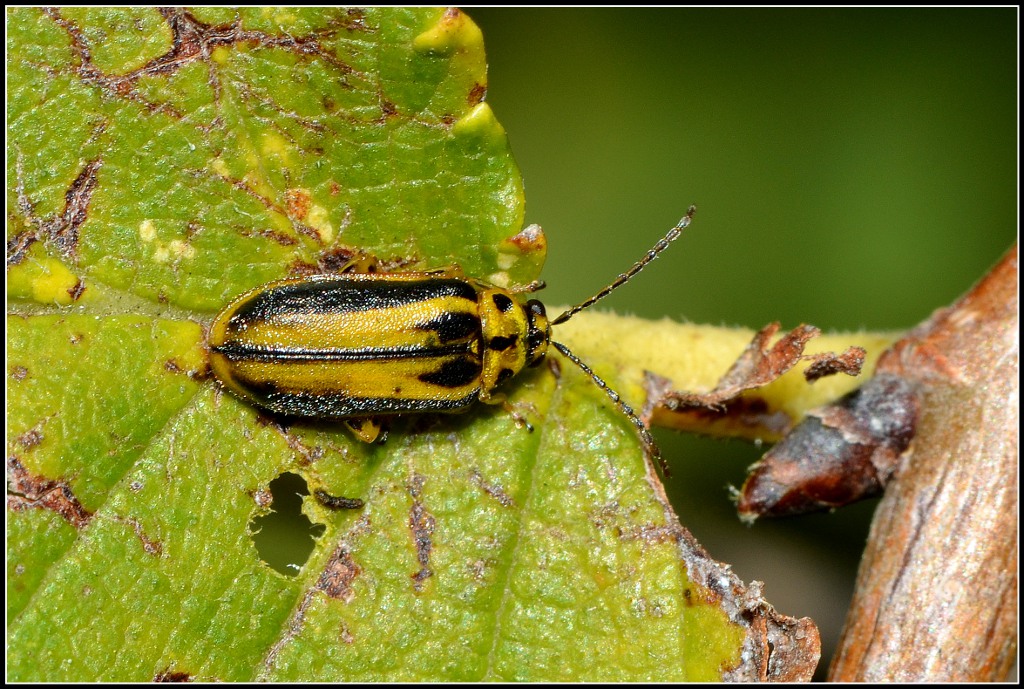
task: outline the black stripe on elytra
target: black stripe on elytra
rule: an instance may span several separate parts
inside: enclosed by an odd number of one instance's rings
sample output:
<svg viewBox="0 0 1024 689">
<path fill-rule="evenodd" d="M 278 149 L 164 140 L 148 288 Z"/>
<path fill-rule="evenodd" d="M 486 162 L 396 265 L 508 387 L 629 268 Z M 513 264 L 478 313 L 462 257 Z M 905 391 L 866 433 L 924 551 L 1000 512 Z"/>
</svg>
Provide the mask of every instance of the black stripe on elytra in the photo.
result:
<svg viewBox="0 0 1024 689">
<path fill-rule="evenodd" d="M 481 372 L 482 367 L 480 362 L 470 357 L 460 357 L 445 361 L 437 370 L 419 375 L 418 379 L 423 382 L 449 388 L 456 388 L 468 385 L 477 380 Z"/>
<path fill-rule="evenodd" d="M 453 412 L 463 410 L 476 402 L 479 394 L 477 390 L 457 400 L 435 399 L 403 399 L 399 397 L 379 398 L 354 397 L 338 393 L 325 393 L 291 392 L 272 389 L 253 391 L 260 405 L 276 413 L 291 416 L 326 418 L 339 418 L 425 412 Z"/>
<path fill-rule="evenodd" d="M 233 362 L 248 361 L 272 363 L 279 362 L 370 361 L 374 360 L 389 361 L 408 359 L 440 357 L 471 352 L 472 342 L 467 342 L 431 347 L 406 347 L 343 349 L 306 349 L 291 347 L 272 347 L 265 345 L 246 344 L 233 341 L 212 348 L 213 351 L 223 355 Z"/>
<path fill-rule="evenodd" d="M 494 351 L 504 351 L 509 349 L 514 346 L 518 339 L 518 335 L 514 335 L 510 336 L 496 336 L 487 342 L 487 349 Z"/>
<path fill-rule="evenodd" d="M 479 337 L 481 330 L 480 318 L 472 313 L 447 311 L 428 321 L 417 325 L 418 330 L 434 330 L 442 343 Z"/>
<path fill-rule="evenodd" d="M 260 292 L 238 307 L 231 320 L 233 326 L 264 321 L 279 315 L 306 314 L 332 314 L 381 310 L 439 298 L 462 298 L 476 303 L 477 293 L 473 286 L 463 280 L 438 278 L 412 281 L 389 280 L 385 278 L 366 280 L 355 280 L 340 277 L 333 279 L 318 279 L 282 285 Z"/>
</svg>

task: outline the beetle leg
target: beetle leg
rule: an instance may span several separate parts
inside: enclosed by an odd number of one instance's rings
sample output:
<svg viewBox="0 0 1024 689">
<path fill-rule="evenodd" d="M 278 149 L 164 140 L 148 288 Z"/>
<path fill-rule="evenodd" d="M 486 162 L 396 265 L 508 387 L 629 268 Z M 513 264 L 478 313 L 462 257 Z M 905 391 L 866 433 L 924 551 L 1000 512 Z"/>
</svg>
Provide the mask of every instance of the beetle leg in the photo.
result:
<svg viewBox="0 0 1024 689">
<path fill-rule="evenodd" d="M 482 391 L 479 397 L 481 402 L 492 405 L 500 405 L 512 418 L 517 428 L 523 428 L 532 433 L 534 429 L 524 416 L 520 414 L 508 400 L 506 393 L 486 393 Z"/>
<path fill-rule="evenodd" d="M 505 411 L 510 414 L 517 428 L 525 428 L 528 432 L 532 433 L 534 428 L 523 415 L 519 414 L 512 404 L 506 400 L 501 402 L 501 403 Z"/>
<path fill-rule="evenodd" d="M 506 404 L 507 397 L 505 393 L 501 392 L 492 392 L 486 389 L 481 389 L 478 396 L 479 401 L 486 404 L 491 405 Z"/>
<path fill-rule="evenodd" d="M 547 284 L 542 280 L 535 280 L 525 285 L 514 286 L 508 289 L 512 294 L 527 294 L 536 292 L 545 288 Z"/>
<path fill-rule="evenodd" d="M 367 443 L 374 443 L 381 435 L 381 423 L 379 419 L 372 417 L 362 417 L 360 418 L 351 418 L 343 419 L 344 422 L 358 439 Z M 386 439 L 386 432 L 384 436 Z"/>
</svg>

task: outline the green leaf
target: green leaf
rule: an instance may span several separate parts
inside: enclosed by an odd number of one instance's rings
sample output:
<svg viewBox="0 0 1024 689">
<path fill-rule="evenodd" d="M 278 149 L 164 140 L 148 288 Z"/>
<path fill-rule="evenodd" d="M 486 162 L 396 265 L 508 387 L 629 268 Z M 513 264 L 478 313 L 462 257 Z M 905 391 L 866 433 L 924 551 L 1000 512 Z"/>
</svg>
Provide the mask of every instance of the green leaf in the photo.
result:
<svg viewBox="0 0 1024 689">
<path fill-rule="evenodd" d="M 500 408 L 480 408 L 460 417 L 401 418 L 384 445 L 363 446 L 337 425 L 308 423 L 279 426 L 207 379 L 202 328 L 227 299 L 255 285 L 295 272 L 329 268 L 360 251 L 405 268 L 461 264 L 467 273 L 500 284 L 525 284 L 540 273 L 543 243 L 514 240 L 524 221 L 522 184 L 501 126 L 485 103 L 486 72 L 480 32 L 464 14 L 439 9 L 179 9 L 8 9 L 8 603 L 8 672 L 15 681 L 143 681 L 159 678 L 298 681 L 467 680 L 708 680 L 743 671 L 760 604 L 743 598 L 740 583 L 701 551 L 667 508 L 630 424 L 580 372 L 535 369 L 509 387 L 511 404 L 537 426 L 530 434 Z M 365 499 L 363 510 L 332 512 L 305 498 L 303 513 L 322 528 L 309 558 L 282 572 L 266 564 L 253 534 L 272 509 L 270 484 L 283 474 L 298 474 L 310 488 Z M 290 536 L 307 543 L 308 529 Z"/>
</svg>

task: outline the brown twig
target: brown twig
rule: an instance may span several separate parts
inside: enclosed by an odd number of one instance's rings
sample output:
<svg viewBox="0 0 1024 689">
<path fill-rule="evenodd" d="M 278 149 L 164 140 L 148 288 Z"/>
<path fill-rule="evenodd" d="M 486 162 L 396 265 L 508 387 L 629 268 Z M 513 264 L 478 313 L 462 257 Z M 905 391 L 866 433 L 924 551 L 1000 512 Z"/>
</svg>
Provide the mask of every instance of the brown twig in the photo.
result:
<svg viewBox="0 0 1024 689">
<path fill-rule="evenodd" d="M 916 387 L 921 405 L 917 434 L 890 481 L 875 516 L 840 645 L 830 669 L 830 680 L 868 682 L 991 681 L 1004 680 L 1015 658 L 1017 642 L 1018 432 L 1019 428 L 1017 250 L 1015 245 L 994 269 L 953 307 L 938 312 L 889 350 L 878 363 L 877 372 L 901 376 Z"/>
</svg>

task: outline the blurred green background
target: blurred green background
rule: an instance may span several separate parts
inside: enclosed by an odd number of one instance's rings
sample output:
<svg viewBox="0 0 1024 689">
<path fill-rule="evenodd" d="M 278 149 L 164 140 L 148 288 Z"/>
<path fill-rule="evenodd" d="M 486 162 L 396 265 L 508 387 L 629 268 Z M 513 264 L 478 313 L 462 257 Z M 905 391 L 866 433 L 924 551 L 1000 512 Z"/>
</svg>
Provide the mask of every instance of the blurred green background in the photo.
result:
<svg viewBox="0 0 1024 689">
<path fill-rule="evenodd" d="M 694 202 L 700 207 L 691 229 L 665 256 L 603 305 L 623 312 L 757 328 L 775 319 L 788 328 L 807 321 L 828 330 L 897 330 L 910 327 L 962 293 L 1014 243 L 1017 233 L 1017 9 L 477 9 L 466 10 L 483 30 L 490 68 L 487 99 L 506 128 L 526 182 L 528 221 L 543 225 L 550 244 L 544 298 L 549 305 L 578 301 L 602 287 L 644 253 Z M 824 671 L 839 634 L 875 501 L 827 514 L 742 527 L 736 519 L 725 486 L 742 482 L 746 466 L 761 454 L 753 446 L 665 434 L 657 434 L 675 474 L 668 484 L 680 518 L 717 559 L 731 563 L 742 578 L 766 581 L 766 597 L 784 614 L 813 617 L 822 630 Z"/>
</svg>

